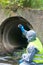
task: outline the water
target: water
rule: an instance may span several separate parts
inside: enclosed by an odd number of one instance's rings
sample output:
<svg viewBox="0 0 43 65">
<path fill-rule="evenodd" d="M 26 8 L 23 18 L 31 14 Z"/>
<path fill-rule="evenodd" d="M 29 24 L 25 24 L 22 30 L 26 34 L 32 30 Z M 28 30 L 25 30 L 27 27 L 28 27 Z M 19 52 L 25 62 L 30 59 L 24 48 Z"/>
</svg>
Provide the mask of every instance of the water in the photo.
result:
<svg viewBox="0 0 43 65">
<path fill-rule="evenodd" d="M 0 63 L 0 65 L 12 65 L 10 64 L 6 63 L 8 64 L 4 63 Z"/>
<path fill-rule="evenodd" d="M 21 57 L 22 54 L 24 53 L 25 49 L 21 50 L 17 50 L 11 54 L 4 55 L 0 56 L 0 65 L 19 65 L 18 62 Z"/>
<path fill-rule="evenodd" d="M 18 61 L 14 58 L 10 56 L 6 56 L 2 57 L 0 55 L 0 65 L 19 65 L 17 63 Z"/>
</svg>

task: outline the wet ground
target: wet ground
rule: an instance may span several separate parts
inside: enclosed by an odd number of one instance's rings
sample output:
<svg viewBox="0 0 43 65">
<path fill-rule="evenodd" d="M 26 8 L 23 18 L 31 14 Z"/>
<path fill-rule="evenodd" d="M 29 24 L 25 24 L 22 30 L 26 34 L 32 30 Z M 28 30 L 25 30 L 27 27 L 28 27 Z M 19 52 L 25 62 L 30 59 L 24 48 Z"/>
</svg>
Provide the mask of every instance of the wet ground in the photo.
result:
<svg viewBox="0 0 43 65">
<path fill-rule="evenodd" d="M 13 59 L 9 56 L 4 56 L 6 57 L 0 57 L 0 65 L 18 65 L 17 60 Z"/>
<path fill-rule="evenodd" d="M 21 50 L 23 51 L 19 50 L 21 51 L 16 51 L 11 54 L 8 54 L 0 56 L 0 65 L 18 65 L 19 63 L 19 58 L 20 60 L 22 53 L 25 51 Z"/>
</svg>

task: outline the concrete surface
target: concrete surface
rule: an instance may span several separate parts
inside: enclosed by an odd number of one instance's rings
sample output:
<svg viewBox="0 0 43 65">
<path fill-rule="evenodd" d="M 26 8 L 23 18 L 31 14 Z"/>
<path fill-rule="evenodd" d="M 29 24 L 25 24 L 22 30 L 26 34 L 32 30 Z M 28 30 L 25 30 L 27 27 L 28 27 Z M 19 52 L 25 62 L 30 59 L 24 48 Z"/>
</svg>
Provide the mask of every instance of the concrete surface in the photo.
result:
<svg viewBox="0 0 43 65">
<path fill-rule="evenodd" d="M 28 20 L 33 27 L 34 30 L 36 31 L 37 35 L 43 44 L 43 10 L 37 10 L 29 9 L 23 8 L 25 9 L 18 9 L 17 14 L 18 12 L 18 15 L 23 17 Z"/>
</svg>

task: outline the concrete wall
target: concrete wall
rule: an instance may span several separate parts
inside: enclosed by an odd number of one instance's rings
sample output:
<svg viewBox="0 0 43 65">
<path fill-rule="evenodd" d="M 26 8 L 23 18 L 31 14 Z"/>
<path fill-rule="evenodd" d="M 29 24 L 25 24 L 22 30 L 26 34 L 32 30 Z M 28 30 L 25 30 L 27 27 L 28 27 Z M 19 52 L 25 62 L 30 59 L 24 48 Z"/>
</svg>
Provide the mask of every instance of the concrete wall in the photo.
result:
<svg viewBox="0 0 43 65">
<path fill-rule="evenodd" d="M 18 15 L 23 17 L 29 21 L 33 27 L 33 28 L 36 32 L 39 38 L 42 42 L 43 44 L 43 10 L 39 10 L 27 9 L 18 9 L 17 13 Z"/>
</svg>

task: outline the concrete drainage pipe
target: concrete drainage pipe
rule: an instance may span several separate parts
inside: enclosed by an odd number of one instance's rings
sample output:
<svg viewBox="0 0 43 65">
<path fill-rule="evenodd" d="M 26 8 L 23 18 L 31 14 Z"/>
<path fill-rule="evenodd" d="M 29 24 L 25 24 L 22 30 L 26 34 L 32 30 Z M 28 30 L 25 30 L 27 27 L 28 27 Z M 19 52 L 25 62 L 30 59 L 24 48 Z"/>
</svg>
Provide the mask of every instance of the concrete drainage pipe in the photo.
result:
<svg viewBox="0 0 43 65">
<path fill-rule="evenodd" d="M 25 37 L 24 39 L 21 32 L 18 28 L 18 24 L 22 24 L 25 28 L 26 30 L 30 30 L 32 27 L 30 23 L 26 20 L 23 18 L 19 16 L 14 16 L 16 17 L 12 17 L 8 18 L 4 21 L 3 22 L 1 25 L 1 30 L 0 28 L 1 32 L 1 35 L 0 40 L 1 38 L 1 43 L 2 43 L 6 51 L 10 52 L 15 49 L 18 48 L 22 48 L 27 46 L 27 42 Z"/>
</svg>

